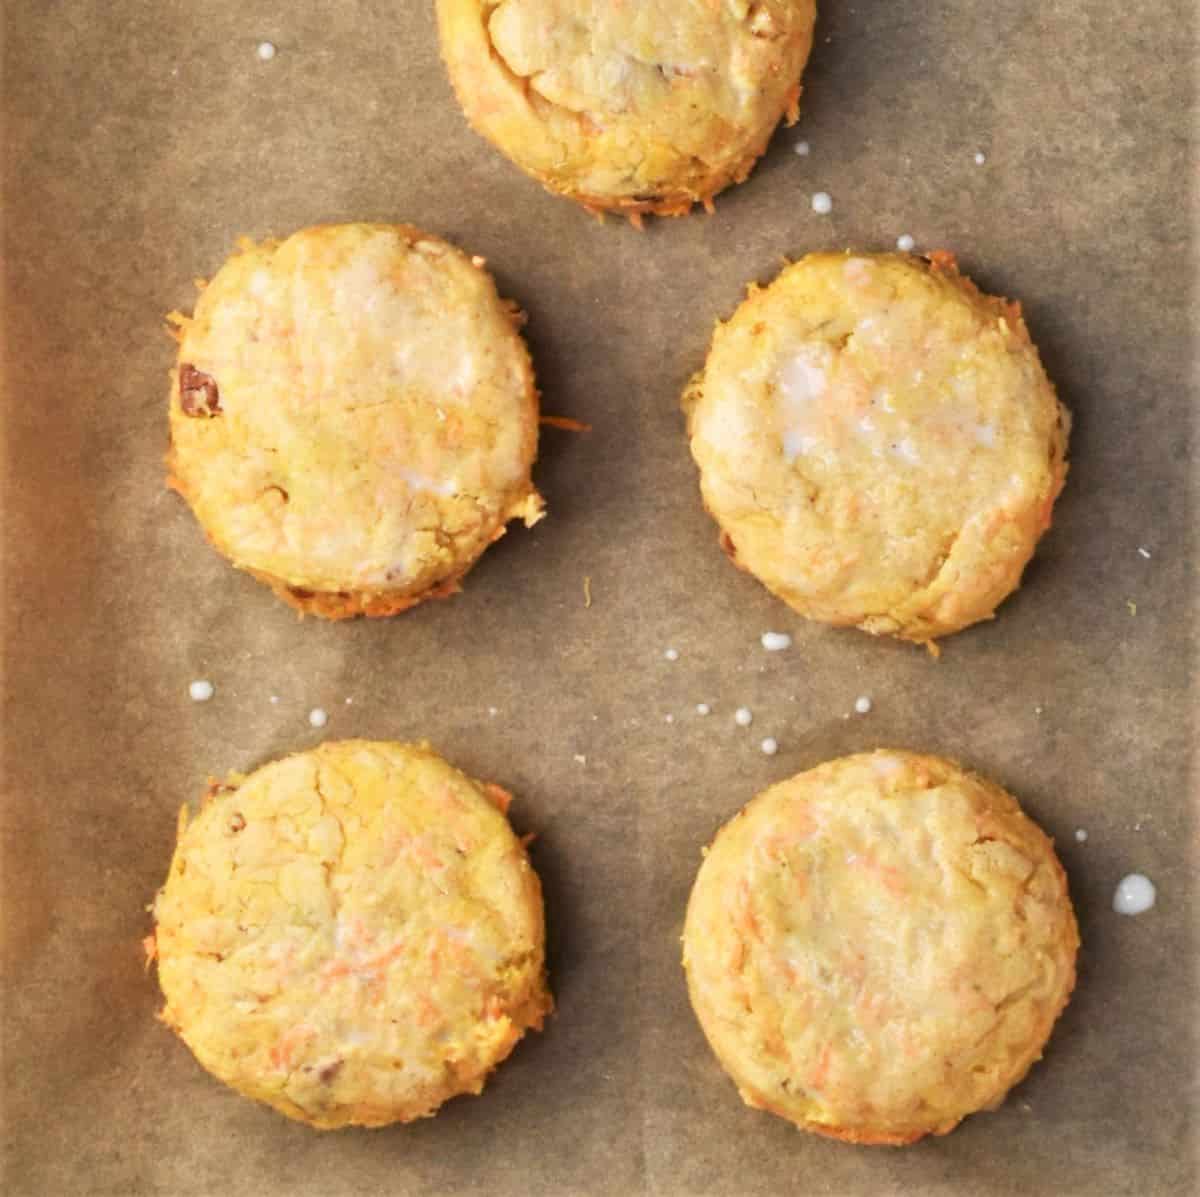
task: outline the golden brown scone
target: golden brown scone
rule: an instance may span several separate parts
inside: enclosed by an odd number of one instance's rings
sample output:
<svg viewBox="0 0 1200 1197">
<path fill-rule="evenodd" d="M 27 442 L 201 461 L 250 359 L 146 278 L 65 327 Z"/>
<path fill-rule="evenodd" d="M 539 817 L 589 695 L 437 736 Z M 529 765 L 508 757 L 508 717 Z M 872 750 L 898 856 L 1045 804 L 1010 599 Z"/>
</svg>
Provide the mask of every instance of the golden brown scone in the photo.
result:
<svg viewBox="0 0 1200 1197">
<path fill-rule="evenodd" d="M 1065 876 L 1050 841 L 1004 790 L 942 758 L 882 750 L 834 760 L 764 791 L 721 830 L 703 860 L 689 903 L 683 940 L 690 999 L 709 1042 L 748 1105 L 769 1110 L 807 1130 L 851 1142 L 900 1145 L 950 1131 L 966 1115 L 998 1104 L 1036 1061 L 1074 987 L 1078 934 Z"/>
<path fill-rule="evenodd" d="M 573 198 L 594 212 L 617 211 L 637 220 L 641 213 L 681 215 L 749 174 L 781 118 L 797 119 L 801 74 L 812 46 L 815 0 L 611 0 L 437 0 L 442 52 L 458 97 L 471 126 L 549 190 Z"/>
<path fill-rule="evenodd" d="M 502 790 L 470 780 L 425 746 L 347 740 L 329 743 L 216 786 L 194 821 L 181 812 L 178 844 L 167 880 L 153 907 L 157 927 L 149 943 L 166 1000 L 162 1015 L 208 1071 L 235 1089 L 319 1130 L 352 1125 L 376 1126 L 428 1116 L 451 1096 L 480 1092 L 489 1071 L 509 1054 L 527 1029 L 538 1029 L 553 1005 L 545 984 L 542 894 L 537 877 L 504 815 L 510 797 Z"/>
<path fill-rule="evenodd" d="M 851 254 L 817 253 L 789 266 L 766 288 L 754 287 L 728 322 L 717 327 L 704 371 L 691 381 L 683 401 L 705 504 L 722 529 L 722 543 L 733 560 L 807 618 L 926 643 L 992 616 L 997 605 L 1019 585 L 1021 574 L 1046 528 L 1065 477 L 1069 416 L 1049 383 L 1016 304 L 984 295 L 958 273 L 952 255 Z"/>
<path fill-rule="evenodd" d="M 537 446 L 538 394 L 515 307 L 500 299 L 482 261 L 410 226 L 351 224 L 305 229 L 281 242 L 245 243 L 202 290 L 193 317 L 172 316 L 180 327 L 178 368 L 171 374 L 169 483 L 185 497 L 216 549 L 302 611 L 329 618 L 390 615 L 431 597 L 455 593 L 461 577 L 514 517 L 531 525 L 543 515 L 543 504 L 529 477 Z"/>
</svg>

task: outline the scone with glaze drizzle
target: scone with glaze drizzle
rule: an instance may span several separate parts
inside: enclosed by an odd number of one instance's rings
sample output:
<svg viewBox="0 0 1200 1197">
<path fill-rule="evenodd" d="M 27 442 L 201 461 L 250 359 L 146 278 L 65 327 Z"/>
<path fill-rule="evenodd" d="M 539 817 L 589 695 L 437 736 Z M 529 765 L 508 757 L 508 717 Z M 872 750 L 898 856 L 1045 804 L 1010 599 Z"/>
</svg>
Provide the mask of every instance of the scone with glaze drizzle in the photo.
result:
<svg viewBox="0 0 1200 1197">
<path fill-rule="evenodd" d="M 614 211 L 638 220 L 641 214 L 680 215 L 748 176 L 782 117 L 793 123 L 798 115 L 801 76 L 811 48 L 815 15 L 814 0 L 632 0 L 599 4 L 590 0 L 437 0 L 442 53 L 461 106 L 473 128 L 551 191 L 574 199 L 593 212 Z"/>
<path fill-rule="evenodd" d="M 513 518 L 531 525 L 543 515 L 543 503 L 530 478 L 537 445 L 538 405 L 531 362 L 520 332 L 521 312 L 500 297 L 483 264 L 436 237 L 403 225 L 352 224 L 305 229 L 280 242 L 245 243 L 202 290 L 191 318 L 176 314 L 180 351 L 170 393 L 169 483 L 184 496 L 216 549 L 301 611 L 329 618 L 392 615 L 423 600 L 455 593 L 462 577 Z"/>
<path fill-rule="evenodd" d="M 1045 530 L 1065 478 L 1069 417 L 1046 375 L 1017 304 L 985 295 L 957 271 L 953 256 L 846 253 L 813 254 L 789 266 L 767 287 L 754 287 L 728 322 L 718 325 L 704 369 L 688 386 L 683 401 L 704 503 L 721 528 L 721 543 L 732 560 L 809 619 L 927 643 L 990 617 L 999 603 L 1013 591 Z"/>
</svg>

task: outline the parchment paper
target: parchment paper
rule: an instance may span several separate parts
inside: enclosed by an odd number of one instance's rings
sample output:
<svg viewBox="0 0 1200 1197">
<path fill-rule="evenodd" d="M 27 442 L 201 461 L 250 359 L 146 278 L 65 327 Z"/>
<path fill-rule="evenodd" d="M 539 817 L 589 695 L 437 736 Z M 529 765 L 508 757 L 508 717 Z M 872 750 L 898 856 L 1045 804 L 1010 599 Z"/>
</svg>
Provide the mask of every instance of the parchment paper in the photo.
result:
<svg viewBox="0 0 1200 1197">
<path fill-rule="evenodd" d="M 466 128 L 439 63 L 431 4 L 382 0 L 8 1 L 4 6 L 4 827 L 3 1188 L 6 1194 L 833 1194 L 1172 1194 L 1196 1191 L 1193 730 L 1195 649 L 1191 460 L 1195 370 L 1195 15 L 1186 0 L 1144 6 L 1108 0 L 824 4 L 799 129 L 780 133 L 751 181 L 720 198 L 716 217 L 601 227 L 528 181 Z M 178 808 L 214 774 L 247 769 L 325 737 L 428 738 L 464 769 L 512 788 L 546 888 L 557 1018 L 521 1046 L 484 1091 L 413 1127 L 319 1135 L 224 1091 L 154 1017 L 161 999 L 140 955 L 146 905 L 165 876 Z M 701 844 L 759 788 L 823 759 L 884 744 L 956 755 L 1010 787 L 1059 842 L 1083 928 L 1080 986 L 1042 1061 L 998 1113 L 975 1116 L 950 1137 L 896 1152 L 830 1144 L 742 1106 L 708 1050 L 686 1003 L 677 939 Z M 546 412 L 591 422 L 590 435 L 545 431 L 537 475 L 551 518 L 489 550 L 460 597 L 383 622 L 304 623 L 208 549 L 187 509 L 163 489 L 169 308 L 191 308 L 194 277 L 213 273 L 240 235 L 285 234 L 313 222 L 360 219 L 411 221 L 487 257 L 506 293 L 524 304 Z M 983 287 L 1021 298 L 1050 372 L 1076 417 L 1069 485 L 1024 589 L 990 623 L 948 640 L 940 664 L 919 650 L 805 623 L 726 563 L 699 502 L 676 397 L 747 281 L 772 277 L 783 257 L 822 247 L 889 248 L 905 232 L 922 248 L 950 247 Z M 1158 883 L 1158 907 L 1136 920 L 1111 913 L 1115 883 L 1134 869 Z M 794 634 L 789 652 L 764 654 L 758 639 L 768 628 Z M 211 703 L 188 700 L 195 678 L 215 683 Z M 811 212 L 815 190 L 834 197 L 830 217 Z M 331 712 L 324 733 L 308 727 L 313 706 Z M 748 732 L 731 720 L 742 703 L 756 716 Z M 858 694 L 874 699 L 870 716 L 849 715 Z"/>
</svg>

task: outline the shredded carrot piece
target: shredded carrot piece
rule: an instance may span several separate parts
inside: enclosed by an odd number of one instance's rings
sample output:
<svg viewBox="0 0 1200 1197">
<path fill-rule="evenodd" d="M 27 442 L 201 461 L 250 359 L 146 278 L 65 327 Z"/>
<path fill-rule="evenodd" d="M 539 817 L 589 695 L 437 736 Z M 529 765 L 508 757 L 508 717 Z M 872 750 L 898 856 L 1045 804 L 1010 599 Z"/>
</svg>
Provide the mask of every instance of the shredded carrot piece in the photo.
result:
<svg viewBox="0 0 1200 1197">
<path fill-rule="evenodd" d="M 644 231 L 644 225 L 642 213 L 638 211 L 634 211 L 627 214 L 629 222 L 632 226 L 640 232 Z"/>
<path fill-rule="evenodd" d="M 588 610 L 592 606 L 591 583 L 590 576 L 585 575 L 583 581 L 584 605 Z"/>
<path fill-rule="evenodd" d="M 539 424 L 566 431 L 581 432 L 589 432 L 593 430 L 591 425 L 568 417 L 548 416 L 540 416 Z"/>
<path fill-rule="evenodd" d="M 941 650 L 934 640 L 924 641 L 924 645 L 929 654 L 936 660 L 940 658 Z"/>
<path fill-rule="evenodd" d="M 366 968 L 377 973 L 394 960 L 402 955 L 406 947 L 405 942 L 401 941 L 396 943 L 390 948 L 379 954 L 367 963 Z"/>
<path fill-rule="evenodd" d="M 745 942 L 739 938 L 735 941 L 730 954 L 729 965 L 730 972 L 735 973 L 739 973 L 742 969 L 745 959 Z"/>
<path fill-rule="evenodd" d="M 810 1076 L 809 1085 L 814 1088 L 821 1088 L 827 1079 L 830 1067 L 832 1050 L 830 1045 L 826 1044 L 823 1048 L 817 1063 Z"/>
<path fill-rule="evenodd" d="M 488 799 L 502 814 L 507 815 L 514 796 L 500 786 L 493 783 L 484 784 L 484 792 Z"/>
<path fill-rule="evenodd" d="M 290 1064 L 293 1052 L 302 1043 L 314 1035 L 313 1029 L 305 1026 L 299 1026 L 288 1029 L 270 1049 L 269 1057 L 274 1067 L 279 1068 L 285 1068 Z"/>
<path fill-rule="evenodd" d="M 711 196 L 705 196 L 702 201 L 703 206 L 707 214 L 711 216 L 715 214 L 716 210 L 715 204 Z"/>
<path fill-rule="evenodd" d="M 158 954 L 156 935 L 152 933 L 143 938 L 142 942 L 142 946 L 146 956 L 145 965 L 147 972 L 151 964 L 157 958 Z"/>
<path fill-rule="evenodd" d="M 957 260 L 955 254 L 948 250 L 935 250 L 928 255 L 928 259 L 933 267 L 939 271 L 952 274 L 957 272 Z"/>
<path fill-rule="evenodd" d="M 756 939 L 762 939 L 761 930 L 753 910 L 747 881 L 743 878 L 739 884 L 738 891 L 741 908 L 741 921 L 746 930 Z"/>
</svg>

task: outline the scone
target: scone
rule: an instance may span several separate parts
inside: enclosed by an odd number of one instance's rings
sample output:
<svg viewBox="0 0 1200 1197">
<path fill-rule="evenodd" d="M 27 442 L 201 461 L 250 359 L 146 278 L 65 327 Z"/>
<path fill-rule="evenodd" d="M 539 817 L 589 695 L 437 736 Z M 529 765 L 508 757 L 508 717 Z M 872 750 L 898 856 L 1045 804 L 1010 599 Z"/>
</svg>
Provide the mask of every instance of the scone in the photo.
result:
<svg viewBox="0 0 1200 1197">
<path fill-rule="evenodd" d="M 1038 1058 L 1074 986 L 1078 933 L 1064 873 L 1050 841 L 1005 791 L 944 759 L 897 751 L 878 751 L 834 760 L 766 790 L 720 831 L 702 862 L 689 902 L 684 937 L 684 962 L 692 1005 L 715 1053 L 749 1105 L 773 1112 L 806 1130 L 857 1143 L 902 1145 L 951 1130 L 964 1116 L 998 1104 Z"/>
<path fill-rule="evenodd" d="M 1057 399 L 1016 304 L 984 295 L 957 271 L 953 255 L 815 253 L 789 266 L 766 288 L 753 287 L 730 321 L 717 327 L 704 370 L 688 386 L 683 402 L 705 504 L 722 529 L 722 543 L 731 558 L 806 618 L 925 643 L 991 617 L 997 605 L 1017 587 L 1064 483 L 1069 416 Z"/>
<path fill-rule="evenodd" d="M 328 743 L 215 786 L 194 820 L 181 813 L 178 844 L 165 885 L 152 907 L 157 928 L 149 943 L 166 1000 L 162 1015 L 208 1071 L 233 1088 L 313 1127 L 376 1126 L 432 1115 L 451 1096 L 480 1092 L 486 1078 L 528 1029 L 538 1029 L 553 1005 L 545 984 L 543 912 L 539 881 L 505 816 L 509 794 L 465 777 L 424 745 L 348 741 Z"/>
<path fill-rule="evenodd" d="M 801 77 L 812 44 L 815 0 L 700 0 L 670 5 L 640 2 L 597 4 L 583 0 L 437 0 L 442 53 L 461 106 L 473 128 L 551 191 L 573 198 L 594 212 L 683 214 L 749 174 L 782 116 L 796 121 Z"/>
<path fill-rule="evenodd" d="M 298 609 L 329 618 L 391 615 L 425 599 L 454 593 L 461 577 L 514 517 L 536 523 L 544 506 L 529 477 L 537 446 L 538 405 L 531 363 L 518 329 L 522 314 L 499 297 L 482 261 L 409 226 L 353 224 L 306 229 L 281 242 L 245 243 L 200 293 L 193 318 L 172 315 L 179 327 L 179 359 L 170 392 L 169 483 L 185 497 L 215 547 Z"/>
</svg>

